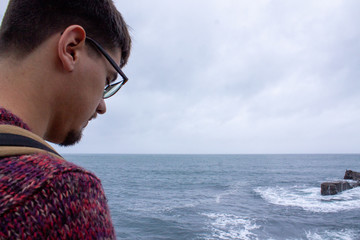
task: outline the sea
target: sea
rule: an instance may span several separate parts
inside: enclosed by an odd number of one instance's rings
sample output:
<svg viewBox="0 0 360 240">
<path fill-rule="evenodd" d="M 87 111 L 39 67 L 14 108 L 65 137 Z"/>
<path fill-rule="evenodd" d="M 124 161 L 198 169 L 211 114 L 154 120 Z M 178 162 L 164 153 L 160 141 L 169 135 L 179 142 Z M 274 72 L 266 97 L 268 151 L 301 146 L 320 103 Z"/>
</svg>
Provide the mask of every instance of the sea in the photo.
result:
<svg viewBox="0 0 360 240">
<path fill-rule="evenodd" d="M 95 173 L 101 180 L 108 200 L 117 239 L 176 240 L 184 239 L 188 240 L 211 239 L 275 240 L 280 239 L 296 240 L 305 239 L 313 240 L 330 239 L 340 239 L 345 240 L 360 239 L 360 187 L 345 191 L 336 195 L 324 196 L 320 194 L 321 182 L 342 180 L 347 169 L 360 172 L 360 154 L 342 154 L 238 155 L 91 155 L 73 154 L 75 155 L 64 155 L 66 159 Z"/>
</svg>

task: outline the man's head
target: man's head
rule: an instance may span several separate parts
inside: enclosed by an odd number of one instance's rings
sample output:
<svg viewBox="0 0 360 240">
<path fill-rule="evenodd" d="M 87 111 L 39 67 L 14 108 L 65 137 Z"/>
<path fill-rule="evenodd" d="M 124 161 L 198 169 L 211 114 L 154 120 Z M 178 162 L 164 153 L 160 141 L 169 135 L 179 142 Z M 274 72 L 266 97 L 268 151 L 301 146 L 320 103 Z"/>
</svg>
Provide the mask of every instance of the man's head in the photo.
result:
<svg viewBox="0 0 360 240">
<path fill-rule="evenodd" d="M 38 135 L 43 136 L 46 140 L 64 145 L 72 145 L 80 139 L 82 130 L 89 120 L 106 111 L 105 104 L 103 98 L 104 87 L 108 86 L 115 74 L 120 70 L 112 68 L 115 63 L 121 67 L 125 65 L 130 53 L 131 41 L 127 26 L 111 0 L 10 0 L 9 4 L 0 29 L 0 59 L 8 77 L 3 78 L 3 92 L 0 91 L 0 100 L 11 108 L 16 108 L 15 112 L 23 118 Z M 111 64 L 96 44 L 105 51 L 115 60 Z M 16 70 L 10 69 L 14 65 L 5 60 L 10 58 L 12 63 L 16 62 Z M 97 41 L 95 45 L 89 38 Z"/>
<path fill-rule="evenodd" d="M 43 41 L 53 34 L 63 30 L 67 27 L 74 24 L 82 26 L 85 30 L 88 36 L 98 41 L 104 48 L 109 49 L 120 48 L 122 57 L 121 66 L 125 65 L 130 53 L 131 42 L 127 26 L 122 17 L 111 0 L 78 0 L 74 1 L 66 0 L 10 0 L 0 30 L 0 54 L 12 54 L 22 58 L 39 46 Z"/>
</svg>

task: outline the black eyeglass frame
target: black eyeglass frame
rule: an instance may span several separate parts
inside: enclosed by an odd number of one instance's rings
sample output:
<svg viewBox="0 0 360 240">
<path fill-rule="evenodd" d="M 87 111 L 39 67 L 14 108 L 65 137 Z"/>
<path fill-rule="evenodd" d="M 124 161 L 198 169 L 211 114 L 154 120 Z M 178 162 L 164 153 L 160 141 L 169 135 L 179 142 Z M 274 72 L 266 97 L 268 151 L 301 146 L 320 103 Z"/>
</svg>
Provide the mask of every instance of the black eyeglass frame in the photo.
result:
<svg viewBox="0 0 360 240">
<path fill-rule="evenodd" d="M 109 83 L 105 88 L 104 91 L 103 98 L 106 99 L 111 97 L 118 92 L 123 85 L 125 85 L 128 80 L 127 76 L 125 75 L 121 69 L 116 63 L 99 43 L 93 39 L 89 37 L 87 37 L 85 38 L 94 45 L 103 55 L 109 62 L 119 74 L 122 78 L 123 80 L 120 82 L 115 83 L 113 84 Z M 115 86 L 115 85 L 119 85 L 117 89 L 108 96 L 104 96 L 106 95 L 106 90 Z"/>
</svg>

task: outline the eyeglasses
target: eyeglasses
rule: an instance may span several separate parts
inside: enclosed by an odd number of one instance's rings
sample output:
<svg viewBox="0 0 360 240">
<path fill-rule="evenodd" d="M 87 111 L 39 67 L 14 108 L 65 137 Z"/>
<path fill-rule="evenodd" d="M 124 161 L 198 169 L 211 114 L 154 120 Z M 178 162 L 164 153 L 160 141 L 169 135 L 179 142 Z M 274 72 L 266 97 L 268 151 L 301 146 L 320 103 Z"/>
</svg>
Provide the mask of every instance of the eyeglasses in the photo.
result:
<svg viewBox="0 0 360 240">
<path fill-rule="evenodd" d="M 104 99 L 109 98 L 119 91 L 122 86 L 128 81 L 127 77 L 116 63 L 104 49 L 105 48 L 102 48 L 100 44 L 91 38 L 87 37 L 85 38 L 94 45 L 105 57 L 114 68 L 117 72 L 122 78 L 122 79 L 112 81 L 112 82 L 107 83 L 107 84 L 104 89 L 103 96 Z"/>
</svg>

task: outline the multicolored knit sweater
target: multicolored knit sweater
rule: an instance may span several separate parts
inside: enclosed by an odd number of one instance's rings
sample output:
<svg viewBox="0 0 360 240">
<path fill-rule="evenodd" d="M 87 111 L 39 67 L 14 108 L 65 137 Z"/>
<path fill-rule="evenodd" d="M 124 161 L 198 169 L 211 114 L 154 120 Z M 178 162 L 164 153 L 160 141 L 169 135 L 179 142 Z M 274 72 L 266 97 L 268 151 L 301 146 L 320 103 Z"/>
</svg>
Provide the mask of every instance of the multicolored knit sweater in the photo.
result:
<svg viewBox="0 0 360 240">
<path fill-rule="evenodd" d="M 0 158 L 0 239 L 116 239 L 107 203 L 100 180 L 93 174 L 77 166 L 62 159 L 54 157 L 48 154 L 34 154 Z M 28 126 L 14 115 L 4 109 L 0 108 L 0 124 L 15 125 L 29 130 Z"/>
</svg>

